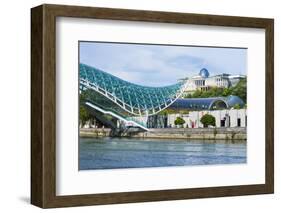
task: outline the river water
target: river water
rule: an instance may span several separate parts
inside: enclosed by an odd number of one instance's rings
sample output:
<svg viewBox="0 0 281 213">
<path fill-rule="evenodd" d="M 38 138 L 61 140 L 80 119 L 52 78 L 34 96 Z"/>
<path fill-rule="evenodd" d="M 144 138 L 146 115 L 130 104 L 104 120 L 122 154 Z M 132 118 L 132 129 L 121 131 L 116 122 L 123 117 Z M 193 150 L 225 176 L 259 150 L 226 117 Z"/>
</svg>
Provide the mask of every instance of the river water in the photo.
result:
<svg viewBox="0 0 281 213">
<path fill-rule="evenodd" d="M 246 141 L 234 141 L 236 142 L 217 140 L 218 141 L 206 140 L 164 139 L 115 138 L 80 138 L 79 147 L 79 170 L 100 169 L 133 168 L 156 167 L 181 166 L 202 165 L 229 164 L 237 164 L 246 163 Z"/>
</svg>

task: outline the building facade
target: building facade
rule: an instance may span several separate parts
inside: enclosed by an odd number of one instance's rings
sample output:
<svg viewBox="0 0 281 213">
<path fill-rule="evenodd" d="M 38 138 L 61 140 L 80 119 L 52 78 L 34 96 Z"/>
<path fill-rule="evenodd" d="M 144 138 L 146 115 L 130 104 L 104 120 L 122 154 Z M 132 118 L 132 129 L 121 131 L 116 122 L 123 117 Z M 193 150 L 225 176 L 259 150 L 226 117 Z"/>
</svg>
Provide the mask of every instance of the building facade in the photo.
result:
<svg viewBox="0 0 281 213">
<path fill-rule="evenodd" d="M 201 90 L 204 91 L 208 90 L 213 87 L 224 88 L 228 88 L 232 86 L 234 86 L 242 79 L 246 78 L 246 76 L 240 75 L 232 75 L 223 73 L 218 75 L 210 76 L 209 72 L 206 68 L 202 68 L 204 69 L 201 69 L 198 75 L 192 77 L 187 79 L 183 79 L 183 80 L 187 80 L 187 86 L 185 90 L 185 93 L 191 93 L 197 90 Z"/>
<path fill-rule="evenodd" d="M 216 127 L 220 128 L 221 127 L 246 127 L 247 125 L 247 110 L 245 109 L 229 109 L 231 110 L 226 109 L 226 110 L 204 111 L 192 111 L 188 113 L 190 114 L 171 114 L 167 116 L 167 126 L 173 128 L 177 126 L 174 123 L 177 117 L 180 117 L 184 119 L 185 123 L 183 126 L 185 128 L 203 128 L 203 124 L 200 121 L 200 120 L 204 114 L 209 114 L 215 117 L 216 123 Z"/>
</svg>

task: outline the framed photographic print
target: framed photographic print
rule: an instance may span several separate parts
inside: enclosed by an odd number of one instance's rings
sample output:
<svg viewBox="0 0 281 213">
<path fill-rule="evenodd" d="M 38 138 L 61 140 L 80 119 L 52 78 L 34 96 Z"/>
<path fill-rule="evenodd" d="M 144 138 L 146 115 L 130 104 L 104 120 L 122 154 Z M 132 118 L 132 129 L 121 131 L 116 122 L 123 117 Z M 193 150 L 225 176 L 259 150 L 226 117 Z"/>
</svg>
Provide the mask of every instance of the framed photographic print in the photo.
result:
<svg viewBox="0 0 281 213">
<path fill-rule="evenodd" d="M 192 14 L 58 5 L 42 5 L 31 9 L 31 111 L 31 203 L 42 208 L 140 202 L 274 193 L 274 19 Z"/>
</svg>

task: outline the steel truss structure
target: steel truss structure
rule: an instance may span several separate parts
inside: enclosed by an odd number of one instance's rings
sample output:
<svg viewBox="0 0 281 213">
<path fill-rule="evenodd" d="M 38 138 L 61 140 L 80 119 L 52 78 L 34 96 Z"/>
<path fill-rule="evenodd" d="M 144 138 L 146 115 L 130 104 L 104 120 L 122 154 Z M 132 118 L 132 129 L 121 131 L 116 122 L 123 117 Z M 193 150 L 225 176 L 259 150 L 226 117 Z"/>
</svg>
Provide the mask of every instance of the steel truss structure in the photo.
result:
<svg viewBox="0 0 281 213">
<path fill-rule="evenodd" d="M 93 92 L 103 96 L 114 104 L 117 105 L 132 116 L 146 116 L 153 115 L 168 107 L 176 101 L 180 97 L 187 86 L 187 82 L 183 81 L 170 86 L 158 87 L 151 87 L 138 85 L 121 79 L 117 77 L 99 69 L 83 64 L 79 64 L 80 89 L 81 91 L 86 90 L 90 90 Z M 90 97 L 89 100 L 94 104 L 101 105 L 96 99 Z"/>
</svg>

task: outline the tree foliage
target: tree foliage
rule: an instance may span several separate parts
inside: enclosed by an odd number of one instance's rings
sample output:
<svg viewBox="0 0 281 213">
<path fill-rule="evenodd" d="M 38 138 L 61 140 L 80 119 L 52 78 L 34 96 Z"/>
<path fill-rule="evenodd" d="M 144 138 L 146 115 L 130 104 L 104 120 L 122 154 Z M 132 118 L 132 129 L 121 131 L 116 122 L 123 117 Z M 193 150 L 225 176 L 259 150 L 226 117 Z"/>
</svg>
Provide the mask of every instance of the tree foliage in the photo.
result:
<svg viewBox="0 0 281 213">
<path fill-rule="evenodd" d="M 91 115 L 88 111 L 84 105 L 84 103 L 86 99 L 87 96 L 86 91 L 82 91 L 82 93 L 80 93 L 79 98 L 79 120 L 81 125 L 83 126 L 85 125 L 87 121 L 91 119 Z"/>
<path fill-rule="evenodd" d="M 80 105 L 79 114 L 79 119 L 82 126 L 84 126 L 87 120 L 88 121 L 90 119 L 90 115 L 86 108 L 82 105 Z"/>
<path fill-rule="evenodd" d="M 230 95 L 234 95 L 240 97 L 246 104 L 247 94 L 247 79 L 245 78 L 246 79 L 241 79 L 234 87 L 226 88 L 213 87 L 206 91 L 197 90 L 192 94 L 188 94 L 183 97 L 185 98 L 199 98 L 218 97 L 226 97 Z"/>
<path fill-rule="evenodd" d="M 171 114 L 178 114 L 176 113 L 183 114 L 189 114 L 189 110 L 185 109 L 181 109 L 179 110 L 177 109 L 167 108 L 163 110 L 158 113 L 158 115 L 166 115 L 164 116 Z"/>
<path fill-rule="evenodd" d="M 206 114 L 201 117 L 200 121 L 203 125 L 204 127 L 208 127 L 209 125 L 214 126 L 216 126 L 216 121 L 215 117 L 209 114 Z"/>
<path fill-rule="evenodd" d="M 239 97 L 246 103 L 247 97 L 247 79 L 242 79 L 242 81 L 241 79 L 235 87 L 232 87 L 232 89 L 231 94 Z"/>
<path fill-rule="evenodd" d="M 232 107 L 235 109 L 241 109 L 241 108 L 240 104 L 236 104 Z"/>
<path fill-rule="evenodd" d="M 182 125 L 186 122 L 185 121 L 183 118 L 179 117 L 177 117 L 174 122 L 175 125 Z"/>
</svg>

